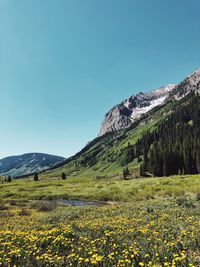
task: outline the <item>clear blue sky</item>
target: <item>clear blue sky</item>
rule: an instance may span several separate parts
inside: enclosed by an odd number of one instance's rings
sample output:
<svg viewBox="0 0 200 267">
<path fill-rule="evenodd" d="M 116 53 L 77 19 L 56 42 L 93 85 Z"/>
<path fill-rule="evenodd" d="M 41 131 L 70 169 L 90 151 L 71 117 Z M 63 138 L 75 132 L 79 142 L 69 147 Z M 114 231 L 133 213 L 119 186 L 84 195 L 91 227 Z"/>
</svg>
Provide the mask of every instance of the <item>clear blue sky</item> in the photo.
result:
<svg viewBox="0 0 200 267">
<path fill-rule="evenodd" d="M 87 142 L 97 136 L 104 114 L 115 104 L 119 103 L 125 98 L 140 91 L 148 91 L 168 83 L 177 83 L 188 74 L 200 66 L 200 0 L 194 0 L 68 0 L 0 0 L 0 141 L 0 157 L 30 152 L 44 152 L 66 156 L 70 156 L 81 149 Z"/>
</svg>

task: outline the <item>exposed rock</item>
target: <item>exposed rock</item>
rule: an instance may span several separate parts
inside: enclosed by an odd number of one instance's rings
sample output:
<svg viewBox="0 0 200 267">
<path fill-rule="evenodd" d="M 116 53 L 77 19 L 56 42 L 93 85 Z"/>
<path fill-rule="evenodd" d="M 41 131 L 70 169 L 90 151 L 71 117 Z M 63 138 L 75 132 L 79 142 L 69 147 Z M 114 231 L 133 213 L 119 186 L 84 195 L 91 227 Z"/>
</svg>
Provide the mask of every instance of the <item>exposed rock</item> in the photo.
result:
<svg viewBox="0 0 200 267">
<path fill-rule="evenodd" d="M 170 94 L 169 97 L 169 99 L 173 99 L 178 100 L 185 96 L 192 91 L 200 91 L 200 68 L 198 69 L 190 75 L 185 78 L 182 82 L 178 84 Z"/>
<path fill-rule="evenodd" d="M 126 128 L 130 127 L 133 122 L 140 118 L 142 114 L 146 113 L 153 108 L 164 103 L 169 100 L 178 100 L 185 96 L 192 91 L 196 91 L 200 92 L 200 68 L 194 72 L 190 75 L 185 78 L 182 82 L 177 85 L 171 84 L 167 85 L 148 93 L 143 93 L 141 92 L 136 95 L 134 95 L 124 101 L 120 104 L 115 106 L 106 114 L 104 119 L 102 123 L 99 135 L 100 136 L 108 132 L 117 131 Z"/>
<path fill-rule="evenodd" d="M 170 84 L 165 86 L 148 93 L 143 93 L 141 92 L 136 95 L 131 96 L 120 104 L 115 106 L 106 114 L 103 122 L 102 123 L 99 135 L 100 136 L 108 132 L 117 131 L 121 129 L 128 128 L 136 120 L 141 117 L 141 115 L 147 112 L 153 108 L 163 103 L 168 96 L 171 91 L 175 88 L 176 85 Z"/>
</svg>

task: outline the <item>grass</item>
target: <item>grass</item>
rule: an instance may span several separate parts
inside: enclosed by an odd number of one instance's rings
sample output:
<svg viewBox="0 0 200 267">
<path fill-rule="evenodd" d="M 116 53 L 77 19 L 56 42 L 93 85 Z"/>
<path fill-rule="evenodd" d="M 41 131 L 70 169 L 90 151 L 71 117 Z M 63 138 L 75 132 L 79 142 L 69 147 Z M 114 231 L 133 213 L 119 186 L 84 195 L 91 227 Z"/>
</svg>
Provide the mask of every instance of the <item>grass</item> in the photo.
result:
<svg viewBox="0 0 200 267">
<path fill-rule="evenodd" d="M 192 267 L 199 266 L 200 262 L 199 256 L 200 250 L 200 226 L 199 222 L 200 210 L 200 175 L 189 175 L 172 177 L 125 180 L 118 178 L 109 179 L 79 178 L 70 177 L 66 180 L 48 179 L 37 181 L 21 179 L 6 183 L 0 184 L 0 267 L 27 267 L 31 266 L 35 267 L 90 266 L 100 266 L 104 267 L 117 266 L 121 267 L 142 266 L 156 267 L 169 266 Z M 50 200 L 58 198 L 96 200 L 107 200 L 116 201 L 109 205 L 77 207 L 61 205 Z"/>
<path fill-rule="evenodd" d="M 178 176 L 158 178 L 135 179 L 129 180 L 123 180 L 119 178 L 111 179 L 102 179 L 98 180 L 94 178 L 69 178 L 66 180 L 51 179 L 51 180 L 46 179 L 38 181 L 26 180 L 23 179 L 15 180 L 10 183 L 6 183 L 0 184 L 0 198 L 7 199 L 22 199 L 27 200 L 32 199 L 34 200 L 63 198 L 66 199 L 106 200 L 117 201 L 121 201 L 125 202 L 141 200 L 152 198 L 171 197 L 179 197 L 188 194 L 196 194 L 200 192 L 200 175 L 188 175 L 186 176 Z"/>
<path fill-rule="evenodd" d="M 199 222 L 200 210 L 200 202 L 193 198 L 185 199 L 184 197 L 184 201 L 168 200 L 164 201 L 156 200 L 152 200 L 130 203 L 124 203 L 99 207 L 82 207 L 54 206 L 49 209 L 44 208 L 44 203 L 37 202 L 36 206 L 32 204 L 32 201 L 25 201 L 19 200 L 15 202 L 11 200 L 2 200 L 2 204 L 7 206 L 7 210 L 0 210 L 0 265 L 3 267 L 23 267 L 41 267 L 50 266 L 54 267 L 75 266 L 103 266 L 107 267 L 114 266 L 122 266 L 126 267 L 130 266 L 161 266 L 177 266 L 184 267 L 189 266 L 194 267 L 200 264 L 199 256 L 200 246 L 200 226 Z M 187 201 L 191 202 L 194 205 L 182 205 Z"/>
</svg>

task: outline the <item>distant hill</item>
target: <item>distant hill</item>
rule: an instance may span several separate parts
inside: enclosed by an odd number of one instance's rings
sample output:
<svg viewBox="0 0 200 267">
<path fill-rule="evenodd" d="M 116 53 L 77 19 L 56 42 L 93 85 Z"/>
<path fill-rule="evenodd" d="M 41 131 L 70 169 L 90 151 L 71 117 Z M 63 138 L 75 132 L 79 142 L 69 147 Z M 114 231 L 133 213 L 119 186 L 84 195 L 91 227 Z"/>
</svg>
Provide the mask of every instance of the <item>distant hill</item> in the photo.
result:
<svg viewBox="0 0 200 267">
<path fill-rule="evenodd" d="M 4 158 L 0 160 L 0 175 L 6 176 L 10 175 L 13 177 L 24 176 L 22 175 L 37 173 L 35 172 L 40 172 L 54 166 L 54 165 L 59 163 L 63 161 L 64 159 L 63 157 L 52 155 L 40 153 L 27 153 L 29 154 L 25 154 L 16 156 L 11 156 Z"/>
</svg>

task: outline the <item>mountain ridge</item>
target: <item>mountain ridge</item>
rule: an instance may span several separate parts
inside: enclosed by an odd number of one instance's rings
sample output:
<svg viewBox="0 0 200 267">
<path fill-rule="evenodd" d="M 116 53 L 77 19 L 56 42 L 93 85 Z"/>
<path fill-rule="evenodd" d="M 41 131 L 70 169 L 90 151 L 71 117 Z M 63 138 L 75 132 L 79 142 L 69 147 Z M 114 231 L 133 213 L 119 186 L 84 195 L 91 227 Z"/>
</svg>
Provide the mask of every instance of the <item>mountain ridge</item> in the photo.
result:
<svg viewBox="0 0 200 267">
<path fill-rule="evenodd" d="M 102 122 L 98 136 L 100 136 L 108 132 L 113 132 L 130 127 L 132 123 L 141 117 L 141 116 L 155 107 L 163 104 L 167 101 L 175 99 L 178 100 L 185 96 L 193 89 L 200 90 L 200 68 L 198 68 L 191 74 L 186 76 L 186 78 L 178 84 L 168 84 L 159 88 L 146 93 L 140 92 L 135 95 L 133 95 L 121 102 L 121 103 L 114 106 L 106 113 Z"/>
<path fill-rule="evenodd" d="M 162 104 L 176 85 L 174 84 L 168 84 L 159 88 L 158 88 L 146 93 L 140 92 L 135 95 L 133 95 L 123 101 L 119 104 L 116 105 L 112 108 L 105 114 L 104 119 L 101 125 L 99 136 L 100 136 L 108 132 L 113 132 L 130 127 L 132 123 L 141 117 L 141 115 L 147 112 L 153 108 L 157 106 Z"/>
<path fill-rule="evenodd" d="M 10 156 L 0 159 L 0 175 L 6 176 L 10 175 L 10 176 L 14 177 L 31 174 L 38 172 L 44 171 L 45 170 L 57 163 L 62 161 L 66 158 L 62 157 L 44 153 L 32 152 L 34 153 L 27 153 L 20 155 Z"/>
</svg>

